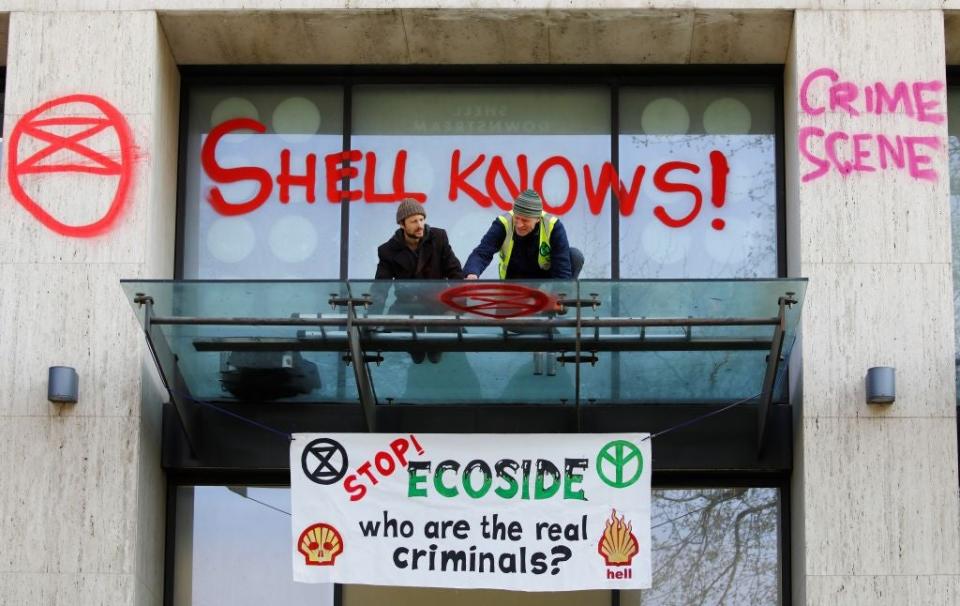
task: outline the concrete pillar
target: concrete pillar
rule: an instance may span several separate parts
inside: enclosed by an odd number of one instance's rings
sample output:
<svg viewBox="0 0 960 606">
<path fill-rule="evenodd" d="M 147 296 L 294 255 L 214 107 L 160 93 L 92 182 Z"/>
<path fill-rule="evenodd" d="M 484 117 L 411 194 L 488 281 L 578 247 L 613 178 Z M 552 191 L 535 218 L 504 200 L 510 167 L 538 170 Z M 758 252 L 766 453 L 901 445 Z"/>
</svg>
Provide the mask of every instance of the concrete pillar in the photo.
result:
<svg viewBox="0 0 960 606">
<path fill-rule="evenodd" d="M 883 604 L 960 604 L 960 544 L 954 373 L 954 334 L 949 212 L 946 110 L 943 16 L 940 11 L 813 11 L 797 10 L 786 72 L 786 173 L 791 274 L 810 278 L 802 325 L 803 388 L 796 426 L 796 460 L 793 485 L 793 564 L 794 604 Z M 870 366 L 896 366 L 897 400 L 890 406 L 865 404 L 864 375 Z M 867 94 L 876 108 L 878 93 L 864 90 L 878 82 L 895 98 L 899 82 L 906 96 L 893 103 L 884 97 L 881 113 L 867 110 Z M 852 162 L 848 170 L 838 170 L 827 155 L 832 145 L 840 162 Z M 914 97 L 914 86 L 920 88 L 922 111 Z M 839 83 L 831 108 L 829 88 Z"/>
<path fill-rule="evenodd" d="M 172 277 L 174 237 L 179 76 L 155 12 L 23 12 L 10 15 L 4 124 L 3 177 L 0 187 L 0 462 L 0 602 L 12 604 L 161 604 L 165 486 L 159 458 L 160 392 L 145 372 L 143 337 L 118 284 L 121 278 Z M 46 400 L 46 371 L 50 365 L 73 365 L 80 375 L 80 401 L 74 405 L 53 405 Z M 30 115 L 46 103 L 73 95 L 79 96 Z M 13 154 L 17 156 L 11 180 L 6 179 Z M 103 130 L 80 137 L 79 133 L 94 126 Z"/>
</svg>

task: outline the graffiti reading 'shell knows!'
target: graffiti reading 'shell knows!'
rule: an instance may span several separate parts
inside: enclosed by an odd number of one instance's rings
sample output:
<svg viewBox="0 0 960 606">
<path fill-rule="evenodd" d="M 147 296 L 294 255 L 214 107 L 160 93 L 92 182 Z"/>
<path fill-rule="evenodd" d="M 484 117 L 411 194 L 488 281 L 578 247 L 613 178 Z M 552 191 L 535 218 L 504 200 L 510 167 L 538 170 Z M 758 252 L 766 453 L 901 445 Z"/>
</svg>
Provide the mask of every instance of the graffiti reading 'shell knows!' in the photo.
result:
<svg viewBox="0 0 960 606">
<path fill-rule="evenodd" d="M 114 106 L 98 96 L 77 94 L 51 100 L 26 113 L 16 124 L 10 134 L 8 145 L 8 181 L 13 198 L 49 230 L 64 236 L 84 238 L 106 233 L 114 226 L 128 201 L 134 170 L 135 150 L 131 131 L 125 118 Z M 105 192 L 99 200 L 94 192 Z"/>
<path fill-rule="evenodd" d="M 666 157 L 649 166 L 638 165 L 621 175 L 611 162 L 603 162 L 600 166 L 578 163 L 563 155 L 553 154 L 538 162 L 523 153 L 510 157 L 498 154 L 472 153 L 457 147 L 442 161 L 448 176 L 447 198 L 450 202 L 471 201 L 480 207 L 512 210 L 512 201 L 521 191 L 532 187 L 542 195 L 546 212 L 562 216 L 572 210 L 577 200 L 586 200 L 591 215 L 600 215 L 611 194 L 616 198 L 621 215 L 630 216 L 636 208 L 642 192 L 658 201 L 651 210 L 654 217 L 669 228 L 680 228 L 689 225 L 702 213 L 706 199 L 716 212 L 726 204 L 730 164 L 727 155 L 717 149 L 706 149 L 692 161 Z M 240 133 L 266 134 L 266 125 L 251 118 L 234 118 L 214 126 L 204 141 L 201 151 L 202 168 L 207 178 L 214 184 L 205 194 L 206 200 L 217 213 L 227 216 L 244 215 L 255 211 L 268 201 L 276 190 L 280 204 L 287 204 L 294 198 L 303 199 L 310 205 L 322 199 L 329 203 L 363 201 L 367 203 L 395 203 L 408 196 L 424 203 L 428 195 L 407 187 L 407 150 L 401 149 L 388 158 L 378 157 L 377 152 L 352 149 L 319 157 L 314 153 L 295 153 L 289 148 L 280 149 L 276 171 L 258 165 L 226 166 L 218 160 L 217 150 L 226 137 Z M 256 186 L 252 194 L 244 200 L 228 200 L 222 190 L 222 186 L 245 181 Z M 552 177 L 563 184 L 560 195 L 544 196 L 544 182 Z M 392 175 L 388 186 L 378 185 L 378 170 Z M 726 224 L 723 218 L 715 218 L 709 223 L 714 230 L 723 230 Z"/>
<path fill-rule="evenodd" d="M 938 136 L 901 132 L 862 132 L 839 129 L 829 131 L 817 126 L 804 126 L 798 130 L 798 147 L 804 163 L 802 181 L 809 182 L 834 173 L 847 176 L 855 172 L 868 173 L 891 170 L 905 171 L 915 180 L 935 181 L 937 177 L 932 155 L 944 151 L 942 139 Z M 895 115 L 902 124 L 914 129 L 926 125 L 940 125 L 946 120 L 942 108 L 945 84 L 938 80 L 859 83 L 843 79 L 837 71 L 825 67 L 809 72 L 802 81 L 799 92 L 799 107 L 803 116 L 816 117 L 829 112 L 842 116 L 844 122 L 856 124 L 868 116 Z"/>
</svg>

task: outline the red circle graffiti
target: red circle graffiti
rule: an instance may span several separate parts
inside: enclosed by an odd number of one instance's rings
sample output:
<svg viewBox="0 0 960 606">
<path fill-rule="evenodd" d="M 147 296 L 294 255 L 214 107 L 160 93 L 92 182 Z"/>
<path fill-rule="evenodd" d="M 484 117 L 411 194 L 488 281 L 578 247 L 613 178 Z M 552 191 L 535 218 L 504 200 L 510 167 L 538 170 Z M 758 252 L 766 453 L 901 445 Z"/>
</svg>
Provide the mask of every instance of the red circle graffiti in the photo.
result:
<svg viewBox="0 0 960 606">
<path fill-rule="evenodd" d="M 441 301 L 455 310 L 497 319 L 501 319 L 531 315 L 545 309 L 550 303 L 550 296 L 539 290 L 520 285 L 502 284 L 468 284 L 447 289 L 440 294 Z"/>
<path fill-rule="evenodd" d="M 49 229 L 61 235 L 73 237 L 92 237 L 106 232 L 119 217 L 126 202 L 132 179 L 134 159 L 134 147 L 132 133 L 123 115 L 107 101 L 93 95 L 77 94 L 53 99 L 26 113 L 17 123 L 10 134 L 8 146 L 8 182 L 15 199 L 39 221 Z M 55 218 L 25 191 L 21 183 L 21 177 L 30 174 L 72 173 L 119 176 L 116 192 L 104 216 L 87 225 L 68 225 Z M 94 150 L 80 142 L 110 128 L 115 131 L 119 145 L 119 161 L 106 154 Z M 76 115 L 39 117 L 51 109 L 68 104 L 88 104 L 100 111 L 101 116 Z M 23 136 L 32 137 L 49 144 L 21 162 L 19 156 L 19 145 Z M 85 161 L 79 163 L 39 164 L 42 160 L 62 150 L 72 152 Z M 48 129 L 63 126 L 79 126 L 80 130 L 70 135 L 57 134 Z"/>
</svg>

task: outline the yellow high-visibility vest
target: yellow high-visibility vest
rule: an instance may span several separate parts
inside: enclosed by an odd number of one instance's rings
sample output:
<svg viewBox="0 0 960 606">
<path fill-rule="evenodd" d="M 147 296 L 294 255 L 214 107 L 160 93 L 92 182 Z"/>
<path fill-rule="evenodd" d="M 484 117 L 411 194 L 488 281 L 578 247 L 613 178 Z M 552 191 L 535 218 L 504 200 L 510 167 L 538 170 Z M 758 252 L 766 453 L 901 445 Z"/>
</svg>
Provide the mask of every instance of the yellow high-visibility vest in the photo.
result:
<svg viewBox="0 0 960 606">
<path fill-rule="evenodd" d="M 558 218 L 542 212 L 539 223 L 539 229 L 538 266 L 544 270 L 549 270 L 551 266 L 551 254 L 550 237 Z M 506 236 L 499 252 L 500 259 L 499 272 L 500 279 L 506 279 L 507 270 L 512 253 L 514 241 L 513 219 L 515 214 L 511 210 L 508 214 L 497 217 L 506 229 Z"/>
</svg>

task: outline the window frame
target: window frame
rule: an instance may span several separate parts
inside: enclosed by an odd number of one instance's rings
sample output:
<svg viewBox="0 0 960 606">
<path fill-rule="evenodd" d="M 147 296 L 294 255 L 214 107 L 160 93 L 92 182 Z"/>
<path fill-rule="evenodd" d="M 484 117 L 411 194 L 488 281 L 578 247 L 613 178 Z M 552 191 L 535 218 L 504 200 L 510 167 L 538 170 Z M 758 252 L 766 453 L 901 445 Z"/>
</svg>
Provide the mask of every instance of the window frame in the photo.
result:
<svg viewBox="0 0 960 606">
<path fill-rule="evenodd" d="M 960 89 L 960 65 L 948 65 L 946 68 L 946 86 L 945 93 L 947 96 L 947 107 L 946 107 L 948 127 L 947 146 L 948 181 L 952 181 L 953 176 L 949 172 L 950 159 L 949 156 L 949 141 L 950 137 L 949 128 L 950 104 L 950 89 Z M 960 447 L 960 389 L 957 388 L 955 395 L 956 405 L 956 425 L 958 445 Z M 955 351 L 955 384 L 960 388 L 960 351 Z M 960 246 L 960 242 L 954 242 L 951 234 L 951 257 L 956 246 Z M 960 448 L 958 448 L 958 469 L 960 469 Z M 954 297 L 956 294 L 957 285 L 954 284 Z M 951 196 L 948 190 L 948 198 Z"/>
<path fill-rule="evenodd" d="M 787 260 L 783 65 L 711 66 L 622 66 L 600 65 L 556 66 L 200 66 L 180 66 L 181 79 L 174 277 L 183 280 L 188 121 L 192 87 L 200 85 L 334 85 L 343 87 L 343 149 L 351 149 L 353 86 L 383 84 L 481 86 L 606 87 L 610 100 L 610 162 L 619 166 L 620 90 L 625 87 L 712 86 L 744 86 L 771 87 L 773 98 L 777 277 L 787 277 Z M 791 560 L 791 535 L 792 413 L 789 406 L 775 406 L 767 450 L 776 450 L 773 463 L 735 451 L 736 432 L 731 429 L 744 422 L 737 412 L 756 414 L 748 409 L 736 409 L 703 422 L 702 428 L 728 434 L 722 449 L 730 449 L 737 464 L 732 471 L 710 471 L 692 464 L 697 455 L 673 456 L 674 468 L 654 472 L 652 481 L 655 488 L 765 487 L 779 489 L 779 548 L 781 605 L 792 605 Z M 167 497 L 164 566 L 164 605 L 172 605 L 175 544 L 177 491 L 181 486 L 238 484 L 268 486 L 289 486 L 289 471 L 268 464 L 263 447 L 240 467 L 229 469 L 190 464 L 196 461 L 186 444 L 171 404 L 164 404 L 163 467 L 167 474 Z M 412 407 L 398 413 L 383 431 L 397 429 L 470 431 L 471 406 L 449 407 L 439 420 L 429 418 L 437 412 L 430 407 Z M 650 423 L 651 414 L 666 422 L 667 413 L 626 407 L 604 413 L 582 431 L 622 431 L 624 418 L 629 425 Z M 527 405 L 525 422 L 513 430 L 526 430 L 548 415 L 552 418 L 545 431 L 564 433 L 579 430 L 561 410 L 536 411 Z M 341 204 L 340 280 L 347 280 L 350 220 L 349 204 Z M 620 280 L 620 214 L 611 211 L 611 280 Z M 620 606 L 620 594 L 615 590 L 610 592 L 610 606 Z M 342 606 L 343 591 L 336 585 L 333 603 Z M 351 424 L 351 418 L 337 418 L 340 424 Z M 671 436 L 675 449 L 683 441 Z"/>
<path fill-rule="evenodd" d="M 774 96 L 773 105 L 775 172 L 775 236 L 777 251 L 777 277 L 787 277 L 785 168 L 783 118 L 783 71 L 780 65 L 730 66 L 584 66 L 332 66 L 328 67 L 200 66 L 181 66 L 181 83 L 174 278 L 183 280 L 186 205 L 187 135 L 191 90 L 197 86 L 331 85 L 343 87 L 343 150 L 351 149 L 353 87 L 367 85 L 437 85 L 503 87 L 514 85 L 528 87 L 603 87 L 608 90 L 610 101 L 610 162 L 618 167 L 620 157 L 619 90 L 624 87 L 741 86 L 771 87 Z M 350 216 L 350 204 L 341 204 L 339 280 L 348 280 Z M 611 211 L 610 280 L 620 280 L 620 213 Z M 341 187 L 347 188 L 346 179 Z"/>
<path fill-rule="evenodd" d="M 779 493 L 778 524 L 779 528 L 778 545 L 778 558 L 780 569 L 780 606 L 792 606 L 791 557 L 791 485 L 789 476 L 746 475 L 738 474 L 706 475 L 698 473 L 665 476 L 654 471 L 652 489 L 744 488 L 775 488 Z M 253 481 L 240 480 L 240 476 L 215 472 L 182 476 L 178 474 L 168 475 L 166 499 L 163 598 L 163 606 L 173 606 L 176 545 L 177 495 L 179 488 L 189 486 L 222 486 L 234 484 L 261 487 L 289 487 L 288 478 L 282 480 L 273 474 L 249 476 Z M 333 606 L 343 606 L 343 585 L 335 583 Z M 620 590 L 610 590 L 610 606 L 620 606 Z"/>
</svg>

